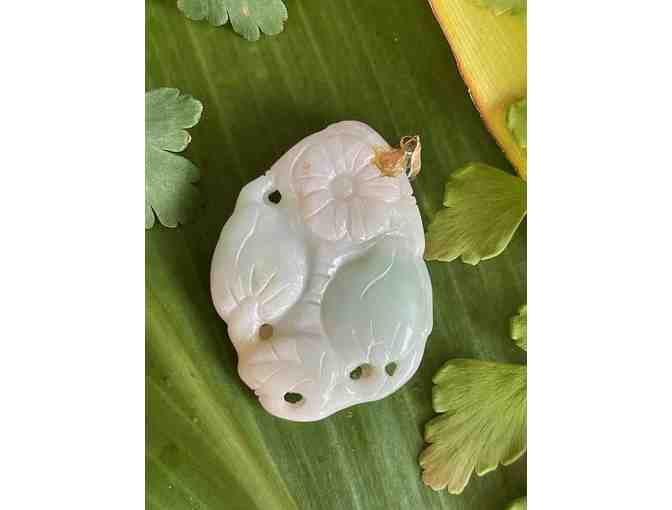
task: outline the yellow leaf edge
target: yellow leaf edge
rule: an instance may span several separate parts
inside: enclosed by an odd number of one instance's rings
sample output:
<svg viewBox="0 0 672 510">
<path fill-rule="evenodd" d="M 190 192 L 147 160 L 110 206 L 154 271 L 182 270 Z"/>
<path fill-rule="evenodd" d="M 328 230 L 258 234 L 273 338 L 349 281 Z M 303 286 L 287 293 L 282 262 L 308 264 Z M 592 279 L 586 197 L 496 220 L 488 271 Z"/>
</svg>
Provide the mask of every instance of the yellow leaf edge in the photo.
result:
<svg viewBox="0 0 672 510">
<path fill-rule="evenodd" d="M 502 93 L 492 102 L 486 101 L 478 82 L 467 68 L 456 41 L 448 26 L 448 17 L 451 11 L 445 0 L 427 0 L 437 21 L 441 28 L 454 56 L 460 74 L 468 88 L 468 92 L 485 125 L 516 170 L 519 175 L 523 180 L 527 180 L 527 150 L 519 146 L 507 125 L 507 115 L 509 107 L 514 103 L 526 97 L 526 74 L 520 77 L 522 82 L 516 90 L 512 89 Z M 467 8 L 481 9 L 471 5 Z M 501 19 L 506 17 L 497 16 Z"/>
</svg>

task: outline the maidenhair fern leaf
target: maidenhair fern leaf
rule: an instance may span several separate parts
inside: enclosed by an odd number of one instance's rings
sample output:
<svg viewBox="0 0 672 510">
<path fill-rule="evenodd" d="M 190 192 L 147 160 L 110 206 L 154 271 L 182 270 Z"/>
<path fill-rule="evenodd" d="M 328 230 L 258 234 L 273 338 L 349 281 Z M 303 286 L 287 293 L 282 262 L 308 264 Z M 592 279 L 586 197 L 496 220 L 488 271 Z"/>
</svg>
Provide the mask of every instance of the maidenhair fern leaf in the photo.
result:
<svg viewBox="0 0 672 510">
<path fill-rule="evenodd" d="M 178 0 L 177 4 L 179 9 L 191 20 L 201 20 L 206 19 L 212 26 L 221 26 L 230 21 L 234 30 L 249 41 L 259 40 L 260 32 L 270 35 L 276 35 L 283 31 L 283 23 L 288 19 L 287 10 L 282 0 Z"/>
<path fill-rule="evenodd" d="M 494 257 L 505 249 L 526 213 L 526 183 L 521 179 L 487 165 L 476 163 L 467 166 L 455 172 L 448 180 L 444 197 L 444 204 L 446 208 L 438 212 L 428 229 L 425 259 L 430 260 L 451 261 L 461 256 L 464 262 L 472 264 Z"/>
<path fill-rule="evenodd" d="M 497 468 L 498 464 L 507 465 L 517 460 L 526 450 L 526 366 L 465 359 L 456 359 L 446 363 L 434 377 L 433 405 L 436 412 L 443 413 L 426 424 L 425 439 L 430 444 L 420 455 L 419 462 L 423 470 L 423 482 L 435 490 L 447 489 L 452 495 L 461 493 L 474 471 L 481 476 Z"/>
<path fill-rule="evenodd" d="M 507 126 L 513 135 L 516 141 L 521 148 L 527 148 L 527 141 L 526 137 L 527 131 L 527 102 L 525 98 L 512 104 L 509 108 L 507 114 Z"/>
<path fill-rule="evenodd" d="M 187 159 L 174 153 L 183 151 L 191 141 L 191 136 L 183 129 L 195 126 L 199 121 L 203 107 L 199 101 L 188 95 L 182 95 L 179 90 L 171 88 L 162 88 L 145 93 L 145 228 L 149 229 L 154 225 L 155 215 L 164 226 L 174 227 L 189 220 L 195 209 L 201 202 L 198 190 L 193 183 L 199 180 L 199 172 L 197 167 Z"/>
<path fill-rule="evenodd" d="M 510 327 L 510 336 L 520 348 L 527 350 L 527 305 L 521 305 L 518 310 L 518 314 L 511 318 Z"/>
</svg>

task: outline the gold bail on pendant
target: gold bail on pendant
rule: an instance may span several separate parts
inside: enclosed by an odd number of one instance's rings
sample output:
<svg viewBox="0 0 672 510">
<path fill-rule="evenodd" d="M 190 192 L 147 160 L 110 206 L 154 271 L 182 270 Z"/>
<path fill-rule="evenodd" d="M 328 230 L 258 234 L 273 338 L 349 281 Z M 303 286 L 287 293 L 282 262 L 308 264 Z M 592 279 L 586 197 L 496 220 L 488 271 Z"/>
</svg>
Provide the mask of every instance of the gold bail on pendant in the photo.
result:
<svg viewBox="0 0 672 510">
<path fill-rule="evenodd" d="M 374 149 L 375 153 L 374 162 L 383 176 L 398 177 L 403 171 L 410 180 L 415 178 L 419 173 L 421 169 L 421 145 L 419 135 L 413 136 L 405 136 L 401 138 L 398 148 L 388 149 Z"/>
</svg>

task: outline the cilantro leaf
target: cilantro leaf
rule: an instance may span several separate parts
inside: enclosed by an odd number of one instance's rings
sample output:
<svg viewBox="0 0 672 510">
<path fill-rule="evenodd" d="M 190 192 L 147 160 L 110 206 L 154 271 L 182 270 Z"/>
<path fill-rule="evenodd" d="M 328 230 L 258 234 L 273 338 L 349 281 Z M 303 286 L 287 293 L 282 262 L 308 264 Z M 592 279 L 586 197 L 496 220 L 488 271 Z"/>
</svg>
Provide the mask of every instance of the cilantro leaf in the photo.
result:
<svg viewBox="0 0 672 510">
<path fill-rule="evenodd" d="M 476 162 L 456 171 L 448 180 L 444 197 L 444 204 L 447 208 L 438 212 L 428 228 L 425 258 L 431 260 L 452 261 L 461 255 L 464 262 L 472 264 L 494 257 L 505 249 L 526 213 L 526 184 L 523 180 L 495 168 Z"/>
<path fill-rule="evenodd" d="M 510 319 L 510 336 L 521 349 L 527 350 L 527 305 L 521 305 L 518 310 L 518 314 Z"/>
<path fill-rule="evenodd" d="M 527 510 L 526 497 L 521 497 L 511 502 L 506 508 L 506 510 Z"/>
<path fill-rule="evenodd" d="M 496 16 L 507 12 L 513 15 L 525 12 L 527 8 L 527 0 L 469 0 L 474 4 L 482 7 L 491 9 Z"/>
<path fill-rule="evenodd" d="M 257 41 L 260 36 L 260 31 L 268 35 L 275 35 L 283 32 L 283 24 L 288 18 L 287 10 L 282 0 L 177 0 L 178 7 L 189 19 L 196 20 L 206 19 L 212 26 L 220 26 L 225 24 L 230 20 L 234 30 L 249 41 Z"/>
<path fill-rule="evenodd" d="M 181 95 L 179 90 L 171 88 L 163 88 L 145 92 L 145 229 L 151 228 L 155 221 L 155 214 L 164 226 L 173 227 L 185 222 L 190 218 L 194 210 L 201 202 L 198 189 L 192 184 L 199 179 L 199 172 L 196 166 L 185 158 L 173 153 L 183 151 L 191 141 L 191 137 L 185 129 L 193 126 L 199 122 L 203 106 L 199 101 L 188 95 Z"/>
<path fill-rule="evenodd" d="M 509 108 L 507 114 L 507 126 L 513 135 L 516 141 L 521 148 L 527 148 L 526 134 L 527 130 L 527 102 L 525 98 L 512 104 Z"/>
<path fill-rule="evenodd" d="M 448 362 L 434 375 L 433 405 L 436 412 L 443 413 L 429 421 L 425 428 L 425 439 L 430 444 L 420 455 L 419 462 L 423 470 L 423 482 L 435 490 L 447 489 L 452 495 L 461 493 L 474 471 L 481 476 L 497 468 L 498 464 L 509 465 L 522 456 L 526 449 L 526 366 L 465 359 L 456 359 Z"/>
</svg>

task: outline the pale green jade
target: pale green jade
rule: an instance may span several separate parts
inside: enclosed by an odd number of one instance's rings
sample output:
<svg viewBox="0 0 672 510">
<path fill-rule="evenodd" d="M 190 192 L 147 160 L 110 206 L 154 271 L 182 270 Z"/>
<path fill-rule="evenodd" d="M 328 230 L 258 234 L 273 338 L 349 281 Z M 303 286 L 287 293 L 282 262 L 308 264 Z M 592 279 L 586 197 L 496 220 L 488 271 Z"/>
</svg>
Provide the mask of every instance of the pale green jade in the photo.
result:
<svg viewBox="0 0 672 510">
<path fill-rule="evenodd" d="M 391 149 L 378 133 L 363 123 L 348 121 L 337 123 L 300 141 L 274 164 L 267 173 L 246 185 L 241 191 L 234 212 L 224 226 L 212 259 L 211 282 L 212 298 L 219 315 L 227 322 L 229 336 L 238 354 L 238 371 L 243 381 L 254 390 L 264 408 L 273 415 L 295 421 L 316 421 L 352 405 L 384 398 L 403 386 L 418 369 L 432 324 L 432 291 L 428 272 L 423 260 L 424 236 L 421 218 L 406 175 L 384 176 L 375 164 L 376 153 Z"/>
</svg>

